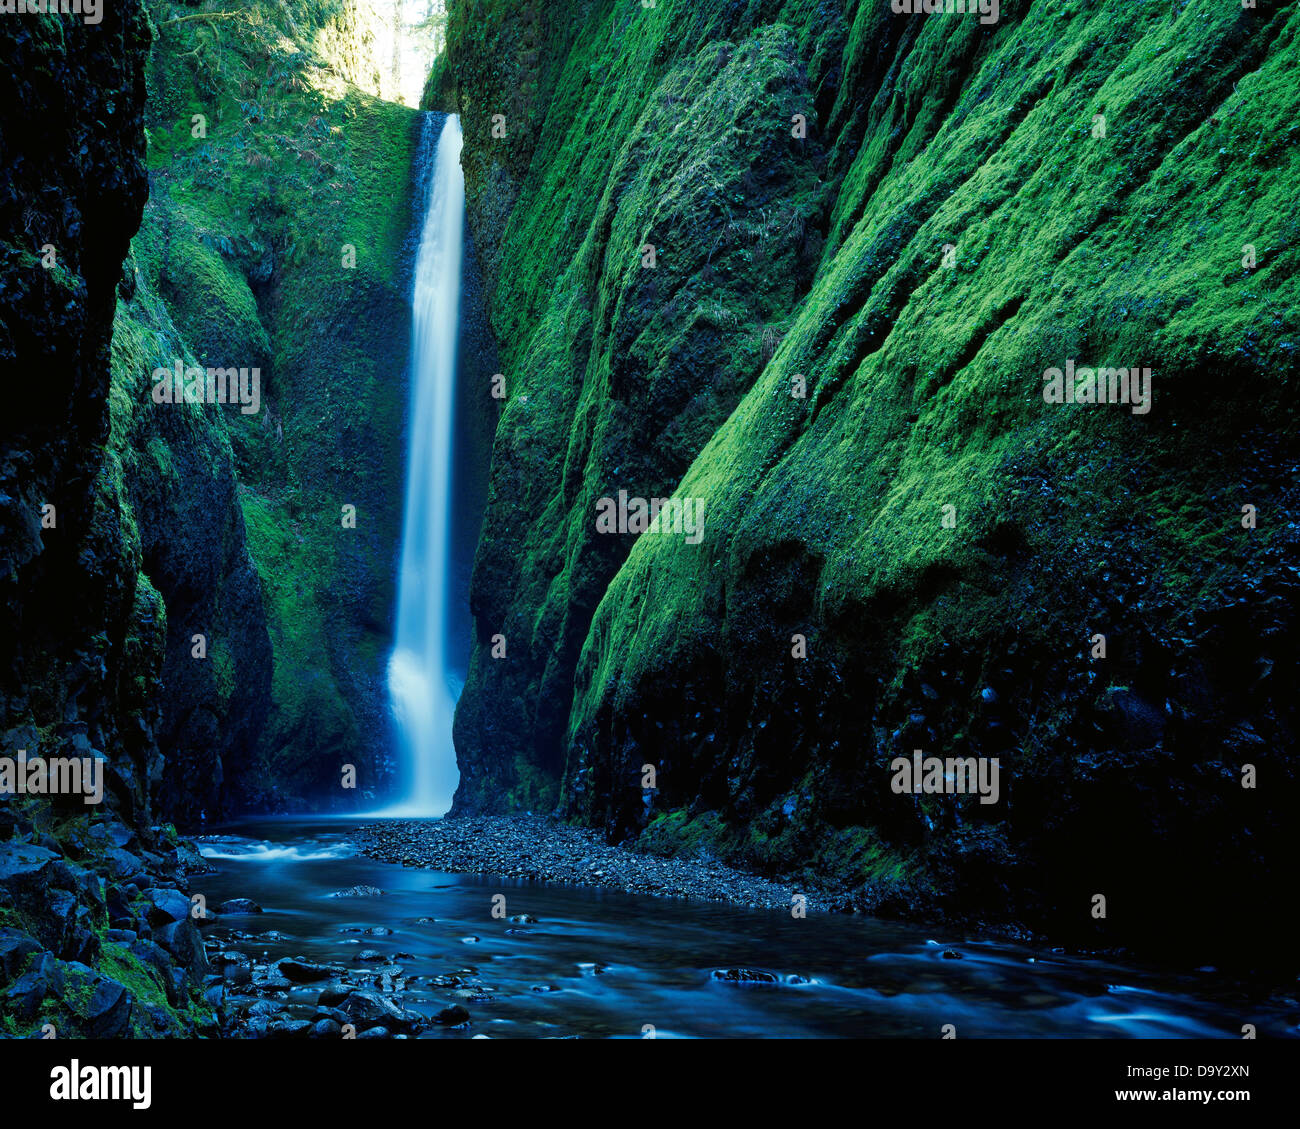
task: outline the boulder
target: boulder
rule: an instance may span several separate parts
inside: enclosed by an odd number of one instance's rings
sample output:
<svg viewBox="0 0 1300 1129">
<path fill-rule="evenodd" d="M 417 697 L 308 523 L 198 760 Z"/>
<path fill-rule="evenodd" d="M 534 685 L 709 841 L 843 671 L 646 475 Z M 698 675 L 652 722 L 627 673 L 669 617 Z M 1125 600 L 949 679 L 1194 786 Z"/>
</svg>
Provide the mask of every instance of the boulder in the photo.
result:
<svg viewBox="0 0 1300 1129">
<path fill-rule="evenodd" d="M 156 927 L 190 918 L 190 900 L 178 890 L 169 888 L 150 888 L 143 891 L 144 895 L 151 903 L 146 915 L 150 924 Z"/>
<path fill-rule="evenodd" d="M 41 946 L 29 935 L 17 929 L 6 927 L 0 929 L 0 979 L 7 982 L 15 978 L 26 966 L 31 955 L 41 951 Z"/>
<path fill-rule="evenodd" d="M 26 971 L 8 988 L 3 997 L 5 1004 L 4 1011 L 14 1015 L 20 1022 L 29 1023 L 34 1020 L 44 1000 L 60 998 L 63 994 L 64 980 L 61 967 L 52 953 L 41 952 L 29 958 Z"/>
<path fill-rule="evenodd" d="M 435 1017 L 435 1022 L 445 1026 L 462 1026 L 469 1023 L 471 1017 L 467 1009 L 461 1005 L 457 1004 L 440 1010 Z"/>
<path fill-rule="evenodd" d="M 326 980 L 335 974 L 335 971 L 327 966 L 308 961 L 300 957 L 284 958 L 276 962 L 272 968 L 285 978 L 295 983 L 305 983 Z"/>
<path fill-rule="evenodd" d="M 422 1017 L 402 1008 L 391 1000 L 373 993 L 353 991 L 337 1006 L 360 1031 L 381 1025 L 396 1031 L 417 1031 L 423 1026 Z"/>
<path fill-rule="evenodd" d="M 70 962 L 63 965 L 66 986 L 65 1001 L 81 1022 L 84 1034 L 91 1038 L 117 1038 L 128 1034 L 134 998 L 131 992 L 119 982 L 80 963 Z"/>
</svg>

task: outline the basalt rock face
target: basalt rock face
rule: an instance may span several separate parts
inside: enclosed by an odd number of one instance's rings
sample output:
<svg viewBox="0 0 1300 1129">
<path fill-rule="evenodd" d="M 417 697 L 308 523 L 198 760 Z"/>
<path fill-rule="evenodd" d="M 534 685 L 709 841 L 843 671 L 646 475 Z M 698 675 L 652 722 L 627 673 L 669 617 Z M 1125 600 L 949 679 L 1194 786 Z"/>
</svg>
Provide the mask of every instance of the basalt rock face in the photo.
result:
<svg viewBox="0 0 1300 1129">
<path fill-rule="evenodd" d="M 149 42 L 140 8 L 131 4 L 94 29 L 41 18 L 6 18 L 0 25 L 7 64 L 1 86 L 7 108 L 1 143 L 4 160 L 0 360 L 10 408 L 3 413 L 0 514 L 3 525 L 5 631 L 0 636 L 4 729 L 25 724 L 42 727 L 96 726 L 91 742 L 102 750 L 116 737 L 117 704 L 128 690 L 130 638 L 136 627 L 138 549 L 122 526 L 120 498 L 102 471 L 108 430 L 109 343 L 122 262 L 146 195 L 141 118 L 143 87 L 138 67 Z M 131 734 L 126 756 L 138 760 L 150 742 Z M 142 788 L 128 787 L 133 803 L 143 800 Z"/>
<path fill-rule="evenodd" d="M 166 641 L 160 674 L 158 744 L 165 754 L 157 796 L 159 810 L 170 820 L 187 827 L 240 810 L 249 804 L 256 749 L 270 706 L 272 652 L 263 605 L 263 585 L 250 557 L 237 489 L 233 453 L 223 413 L 236 410 L 218 405 L 153 404 L 153 371 L 179 357 L 186 366 L 196 365 L 165 307 L 131 257 L 125 266 L 130 297 L 119 300 L 112 352 L 113 386 L 109 464 L 122 486 L 140 545 L 142 573 L 159 592 L 166 612 Z"/>
<path fill-rule="evenodd" d="M 488 304 L 509 389 L 494 447 L 491 497 L 472 588 L 478 644 L 456 719 L 461 811 L 545 805 L 665 852 L 705 846 L 756 866 L 847 883 L 859 908 L 1022 924 L 1086 946 L 1139 945 L 1189 959 L 1268 961 L 1243 935 L 1276 938 L 1298 786 L 1296 748 L 1296 257 L 1286 187 L 1294 178 L 1300 15 L 1280 3 L 1157 10 L 1118 2 L 1061 7 L 1004 2 L 998 18 L 893 15 L 888 4 L 586 4 L 575 9 L 467 2 L 452 5 L 448 56 L 433 94 L 463 114 L 469 213 L 488 272 Z M 597 534 L 594 503 L 618 492 L 704 501 L 704 539 Z M 893 761 L 918 749 L 931 756 L 999 759 L 999 797 L 895 792 Z M 1151 404 L 1051 403 L 1044 372 L 1069 365 L 1151 369 Z"/>
<path fill-rule="evenodd" d="M 176 1033 L 213 1027 L 212 1013 L 202 1007 L 202 949 L 161 939 L 151 972 L 127 943 L 108 939 L 109 928 L 129 928 L 139 942 L 151 929 L 142 890 L 185 885 L 174 831 L 162 826 L 158 787 L 167 769 L 159 743 L 170 717 L 201 706 L 203 689 L 164 681 L 170 647 L 169 606 L 192 578 L 230 597 L 232 575 L 248 564 L 232 495 L 218 519 L 236 523 L 224 544 L 199 545 L 197 518 L 181 504 L 149 506 L 157 475 L 144 469 L 127 479 L 122 469 L 144 458 L 131 442 L 203 463 L 198 478 L 163 490 L 202 491 L 231 466 L 223 433 L 195 420 L 176 432 L 160 417 L 133 434 L 119 424 L 137 408 L 120 376 L 115 314 L 137 292 L 132 272 L 123 265 L 146 198 L 143 121 L 149 25 L 139 3 L 105 4 L 102 23 L 90 27 L 76 16 L 9 15 L 0 24 L 4 118 L 0 136 L 0 363 L 9 404 L 0 427 L 0 579 L 6 626 L 0 634 L 0 754 L 103 762 L 103 803 L 87 805 L 79 795 L 9 797 L 0 809 L 0 1031 L 14 1036 L 52 1025 L 59 1036 Z M 191 539 L 189 568 L 169 570 L 159 538 Z M 241 630 L 256 632 L 257 615 Z"/>
</svg>

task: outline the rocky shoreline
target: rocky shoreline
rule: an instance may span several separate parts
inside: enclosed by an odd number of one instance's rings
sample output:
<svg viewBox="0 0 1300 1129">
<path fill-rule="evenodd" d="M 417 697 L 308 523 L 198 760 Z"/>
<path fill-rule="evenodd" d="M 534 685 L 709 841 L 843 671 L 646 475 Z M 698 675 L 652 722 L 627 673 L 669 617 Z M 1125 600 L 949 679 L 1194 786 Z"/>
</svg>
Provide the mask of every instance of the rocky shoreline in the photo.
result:
<svg viewBox="0 0 1300 1129">
<path fill-rule="evenodd" d="M 665 858 L 606 843 L 598 832 L 536 815 L 522 814 L 428 820 L 393 821 L 359 827 L 354 840 L 362 853 L 377 860 L 452 873 L 478 873 L 563 884 L 616 889 L 631 894 L 698 899 L 755 908 L 791 911 L 796 895 L 803 895 L 807 911 L 840 908 L 845 896 L 795 883 L 754 876 L 710 857 Z"/>
</svg>

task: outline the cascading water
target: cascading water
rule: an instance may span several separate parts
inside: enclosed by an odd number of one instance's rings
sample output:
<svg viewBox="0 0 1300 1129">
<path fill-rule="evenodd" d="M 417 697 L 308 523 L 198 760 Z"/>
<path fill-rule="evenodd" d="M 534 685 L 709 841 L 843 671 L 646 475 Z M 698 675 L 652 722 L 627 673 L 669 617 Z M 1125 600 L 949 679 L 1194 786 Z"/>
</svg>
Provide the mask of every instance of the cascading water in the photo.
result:
<svg viewBox="0 0 1300 1129">
<path fill-rule="evenodd" d="M 452 741 L 452 718 L 459 687 L 448 661 L 446 626 L 450 572 L 453 448 L 457 339 L 461 275 L 464 186 L 460 160 L 462 136 L 458 117 L 449 114 L 437 139 L 435 167 L 428 184 L 426 208 L 415 268 L 412 341 L 412 406 L 395 647 L 388 668 L 388 688 L 400 731 L 404 797 L 386 815 L 439 816 L 449 810 L 459 778 Z"/>
</svg>

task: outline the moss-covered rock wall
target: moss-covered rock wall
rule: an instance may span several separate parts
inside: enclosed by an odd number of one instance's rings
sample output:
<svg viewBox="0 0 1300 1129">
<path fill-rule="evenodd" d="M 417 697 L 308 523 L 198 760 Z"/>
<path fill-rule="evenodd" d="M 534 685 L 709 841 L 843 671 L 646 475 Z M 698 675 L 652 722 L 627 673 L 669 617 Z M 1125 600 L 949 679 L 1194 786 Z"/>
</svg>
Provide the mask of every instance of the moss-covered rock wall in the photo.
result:
<svg viewBox="0 0 1300 1129">
<path fill-rule="evenodd" d="M 227 413 L 250 550 L 261 580 L 274 658 L 266 724 L 253 735 L 257 747 L 227 784 L 230 807 L 370 806 L 392 779 L 385 673 L 400 534 L 413 217 L 412 166 L 418 134 L 417 111 L 379 98 L 383 61 L 374 57 L 373 17 L 365 5 L 324 2 L 292 6 L 251 5 L 237 21 L 186 20 L 183 6 L 157 3 L 160 38 L 150 60 L 147 122 L 151 192 L 135 251 L 142 275 L 159 295 L 200 364 L 260 368 L 263 404 L 258 414 Z M 341 788 L 343 765 L 358 767 L 358 788 Z"/>
<path fill-rule="evenodd" d="M 1295 799 L 1295 223 L 1290 214 L 1299 18 L 1286 4 L 1002 3 L 999 18 L 895 15 L 888 4 L 595 2 L 563 7 L 465 0 L 452 8 L 448 58 L 430 94 L 464 116 L 469 209 L 489 271 L 489 306 L 510 391 L 494 446 L 491 502 L 472 587 L 478 643 L 455 725 L 465 811 L 544 805 L 668 851 L 701 841 L 753 864 L 848 882 L 860 907 L 915 913 L 998 914 L 1090 944 L 1144 942 L 1230 947 L 1243 921 L 1274 929 L 1279 865 L 1296 847 L 1286 812 Z M 914 751 L 1000 759 L 1001 798 L 896 795 L 890 762 Z M 597 534 L 594 502 L 618 493 L 704 500 L 704 539 Z M 1152 369 L 1151 409 L 1045 402 L 1044 372 L 1068 363 Z M 1111 898 L 1105 922 L 1089 914 L 1094 893 Z M 644 764 L 657 766 L 657 790 L 642 788 Z M 1269 783 L 1243 789 L 1246 763 Z"/>
</svg>

